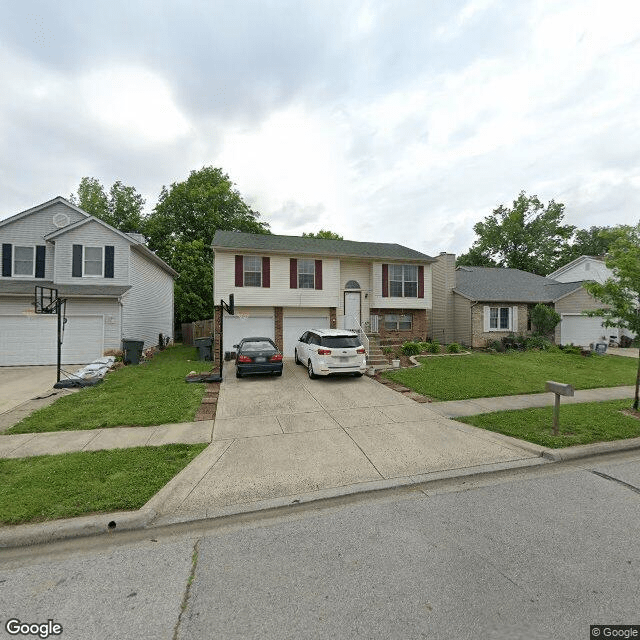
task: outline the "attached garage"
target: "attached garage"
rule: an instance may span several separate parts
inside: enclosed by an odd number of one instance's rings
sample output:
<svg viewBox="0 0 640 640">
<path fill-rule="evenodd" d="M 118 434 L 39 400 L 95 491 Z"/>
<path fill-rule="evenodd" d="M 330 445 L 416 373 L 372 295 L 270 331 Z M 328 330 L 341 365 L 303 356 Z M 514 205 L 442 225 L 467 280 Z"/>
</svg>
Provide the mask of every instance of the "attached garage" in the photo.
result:
<svg viewBox="0 0 640 640">
<path fill-rule="evenodd" d="M 328 315 L 291 316 L 283 316 L 283 354 L 287 357 L 293 357 L 295 345 L 301 335 L 306 331 L 312 329 L 326 329 L 330 328 L 330 321 Z"/>
<path fill-rule="evenodd" d="M 52 365 L 57 363 L 57 315 L 1 315 L 0 320 L 0 366 L 45 365 Z M 104 320 L 102 316 L 68 316 L 64 329 L 62 351 L 62 364 L 86 364 L 95 359 L 102 357 L 104 348 Z"/>
<path fill-rule="evenodd" d="M 224 352 L 233 351 L 233 345 L 238 343 L 242 338 L 254 336 L 265 337 L 275 339 L 274 316 L 263 316 L 237 311 L 236 315 L 230 316 L 225 313 L 223 321 L 223 348 Z"/>
<path fill-rule="evenodd" d="M 617 335 L 617 329 L 606 328 L 602 326 L 602 319 L 598 317 L 589 317 L 578 314 L 562 314 L 560 330 L 560 344 L 570 344 L 587 347 L 592 343 L 602 341 L 604 336 Z"/>
</svg>

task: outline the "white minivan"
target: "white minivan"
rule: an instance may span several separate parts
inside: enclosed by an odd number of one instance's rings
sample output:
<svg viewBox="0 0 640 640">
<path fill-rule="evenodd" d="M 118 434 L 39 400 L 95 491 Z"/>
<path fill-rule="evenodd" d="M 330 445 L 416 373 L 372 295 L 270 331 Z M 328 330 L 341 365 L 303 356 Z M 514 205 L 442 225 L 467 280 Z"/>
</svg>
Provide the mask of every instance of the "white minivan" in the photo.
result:
<svg viewBox="0 0 640 640">
<path fill-rule="evenodd" d="M 295 345 L 295 363 L 307 366 L 309 378 L 313 379 L 320 375 L 341 374 L 354 374 L 361 377 L 366 371 L 366 352 L 357 334 L 348 330 L 325 329 L 315 329 L 304 332 Z"/>
</svg>

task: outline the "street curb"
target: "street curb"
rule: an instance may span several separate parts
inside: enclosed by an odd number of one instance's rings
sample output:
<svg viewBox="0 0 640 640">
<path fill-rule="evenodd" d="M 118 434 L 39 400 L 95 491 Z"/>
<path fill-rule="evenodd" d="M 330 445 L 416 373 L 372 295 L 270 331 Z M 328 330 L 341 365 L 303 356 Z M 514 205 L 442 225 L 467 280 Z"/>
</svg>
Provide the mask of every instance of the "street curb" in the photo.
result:
<svg viewBox="0 0 640 640">
<path fill-rule="evenodd" d="M 626 440 L 581 445 L 561 450 L 544 449 L 538 456 L 503 462 L 355 484 L 325 489 L 305 494 L 299 494 L 218 508 L 202 513 L 158 515 L 162 508 L 170 498 L 175 489 L 185 491 L 187 477 L 194 471 L 188 468 L 205 453 L 206 449 L 149 500 L 141 509 L 131 512 L 118 512 L 97 514 L 42 523 L 0 527 L 0 549 L 24 547 L 55 542 L 63 540 L 126 531 L 157 528 L 171 525 L 241 516 L 294 508 L 324 501 L 395 490 L 423 488 L 426 492 L 435 484 L 459 479 L 474 481 L 498 476 L 517 470 L 521 470 L 593 456 L 640 449 L 640 437 Z"/>
<path fill-rule="evenodd" d="M 623 440 L 596 443 L 584 445 L 578 445 L 561 449 L 545 449 L 542 453 L 543 457 L 553 462 L 559 462 L 589 457 L 595 455 L 602 455 L 610 453 L 620 452 L 640 449 L 640 437 Z"/>
</svg>

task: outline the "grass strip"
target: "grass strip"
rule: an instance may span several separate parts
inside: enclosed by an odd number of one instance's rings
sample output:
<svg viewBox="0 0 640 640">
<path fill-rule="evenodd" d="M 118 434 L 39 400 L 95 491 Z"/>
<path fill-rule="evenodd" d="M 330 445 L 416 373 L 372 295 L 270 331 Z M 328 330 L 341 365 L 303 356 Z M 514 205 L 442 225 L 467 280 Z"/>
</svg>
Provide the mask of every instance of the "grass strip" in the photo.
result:
<svg viewBox="0 0 640 640">
<path fill-rule="evenodd" d="M 0 524 L 31 523 L 103 512 L 139 509 L 160 489 L 208 445 L 169 444 L 157 447 L 140 447 L 88 452 L 82 452 L 14 459 L 0 459 Z"/>
<path fill-rule="evenodd" d="M 634 384 L 637 370 L 637 363 L 635 359 L 618 356 L 594 356 L 588 357 L 560 352 L 539 352 L 487 353 L 477 352 L 470 356 L 458 357 L 422 358 L 420 367 L 384 372 L 384 376 L 434 400 L 456 400 L 544 392 L 546 380 L 551 380 L 571 384 L 577 389 L 583 389 L 629 385 Z"/>
<path fill-rule="evenodd" d="M 510 436 L 536 444 L 551 448 L 561 448 L 578 445 L 640 437 L 640 419 L 621 412 L 626 409 L 631 409 L 632 399 L 560 405 L 560 433 L 555 437 L 552 432 L 552 407 L 504 411 L 457 418 L 456 420 L 488 430 Z"/>
<path fill-rule="evenodd" d="M 149 361 L 136 366 L 131 365 L 109 372 L 103 382 L 93 387 L 87 387 L 73 394 L 61 398 L 51 405 L 35 412 L 8 430 L 8 434 L 92 429 L 122 426 L 145 426 L 193 421 L 205 391 L 204 384 L 186 383 L 184 378 L 192 369 L 201 372 L 211 368 L 211 363 L 197 361 L 197 350 L 192 347 L 176 345 L 158 353 Z"/>
</svg>

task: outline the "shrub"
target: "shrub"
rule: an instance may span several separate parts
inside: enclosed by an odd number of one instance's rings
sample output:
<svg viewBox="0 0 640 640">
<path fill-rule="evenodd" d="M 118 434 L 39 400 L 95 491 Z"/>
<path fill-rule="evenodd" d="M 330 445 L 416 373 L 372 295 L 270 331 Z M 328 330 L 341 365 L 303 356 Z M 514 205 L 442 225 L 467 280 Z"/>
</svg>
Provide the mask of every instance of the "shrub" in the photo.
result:
<svg viewBox="0 0 640 640">
<path fill-rule="evenodd" d="M 564 345 L 563 344 L 562 349 L 565 353 L 575 355 L 579 355 L 582 353 L 582 349 L 579 347 L 572 344 L 567 344 L 569 345 Z"/>
<path fill-rule="evenodd" d="M 461 352 L 461 347 L 458 343 L 454 342 L 447 345 L 447 352 L 450 353 L 456 354 Z"/>
<path fill-rule="evenodd" d="M 555 328 L 562 318 L 554 309 L 546 305 L 539 303 L 531 311 L 531 323 L 535 328 L 536 334 L 546 336 L 552 334 Z"/>
<path fill-rule="evenodd" d="M 502 341 L 498 340 L 493 340 L 495 341 L 492 341 L 487 344 L 487 348 L 492 351 L 500 352 L 504 352 L 505 348 Z"/>
<path fill-rule="evenodd" d="M 440 343 L 436 340 L 435 339 L 431 342 L 427 344 L 427 349 L 426 347 L 427 352 L 434 354 L 439 354 L 440 352 Z"/>
<path fill-rule="evenodd" d="M 407 341 L 402 346 L 402 353 L 407 356 L 414 356 L 420 353 L 421 349 L 420 344 L 415 342 Z"/>
<path fill-rule="evenodd" d="M 388 355 L 392 354 L 394 350 L 393 349 L 391 346 L 383 346 L 382 349 L 383 354 Z"/>
<path fill-rule="evenodd" d="M 534 335 L 526 338 L 526 349 L 531 350 L 535 349 L 539 350 L 548 351 L 552 346 L 551 341 L 547 338 L 541 335 Z"/>
<path fill-rule="evenodd" d="M 510 334 L 502 338 L 502 344 L 504 349 L 525 350 L 526 340 L 525 336 L 521 335 Z"/>
</svg>

